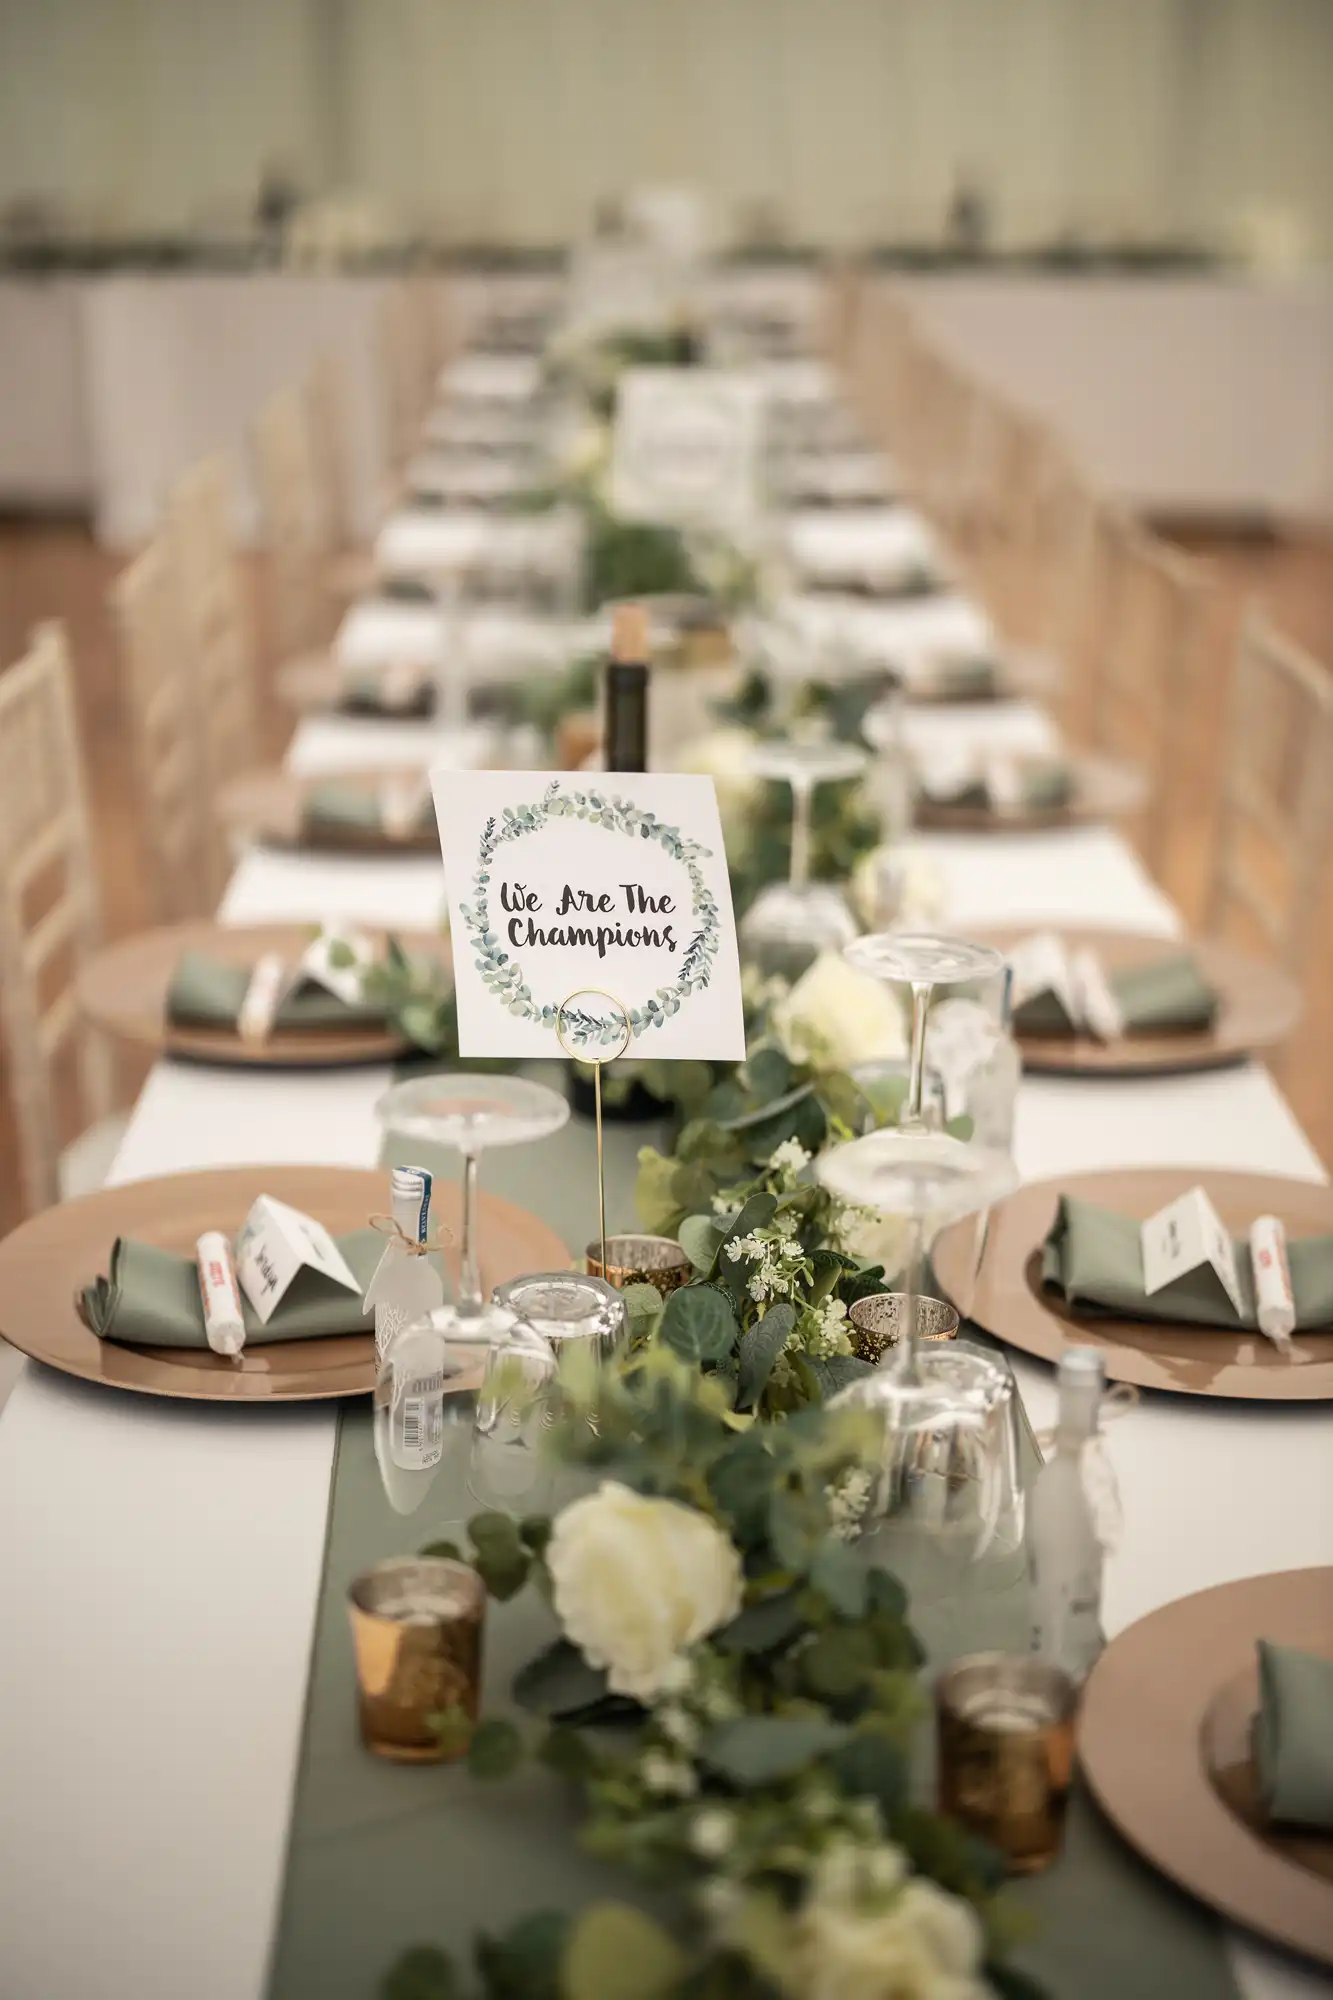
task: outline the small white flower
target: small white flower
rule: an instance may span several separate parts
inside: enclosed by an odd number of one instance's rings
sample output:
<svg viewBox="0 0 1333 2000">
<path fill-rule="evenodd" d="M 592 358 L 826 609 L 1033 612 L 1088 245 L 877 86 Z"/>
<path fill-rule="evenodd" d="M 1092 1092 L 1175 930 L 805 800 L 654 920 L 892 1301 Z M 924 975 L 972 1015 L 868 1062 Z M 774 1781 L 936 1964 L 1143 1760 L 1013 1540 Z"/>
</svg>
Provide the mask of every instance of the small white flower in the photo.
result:
<svg viewBox="0 0 1333 2000">
<path fill-rule="evenodd" d="M 840 1540 L 851 1540 L 856 1537 L 863 1516 L 869 1503 L 874 1479 L 869 1471 L 861 1468 L 851 1468 L 828 1493 L 828 1507 L 831 1532 Z"/>
<path fill-rule="evenodd" d="M 681 1750 L 691 1755 L 697 1750 L 700 1739 L 699 1723 L 682 1708 L 671 1706 L 659 1711 L 656 1719 L 664 1735 Z"/>
<path fill-rule="evenodd" d="M 660 1690 L 663 1695 L 678 1696 L 687 1692 L 693 1683 L 695 1671 L 693 1661 L 687 1656 L 681 1655 L 669 1661 L 660 1678 Z"/>
<path fill-rule="evenodd" d="M 712 1877 L 700 1885 L 696 1896 L 711 1930 L 716 1934 L 725 1935 L 739 1913 L 743 1900 L 744 1892 L 739 1884 L 724 1877 Z"/>
<path fill-rule="evenodd" d="M 691 1766 L 658 1751 L 649 1750 L 641 1760 L 638 1769 L 641 1780 L 646 1790 L 660 1795 L 690 1797 L 697 1789 L 697 1777 Z"/>
<path fill-rule="evenodd" d="M 694 1852 L 702 1858 L 709 1860 L 719 1860 L 729 1853 L 735 1842 L 737 1830 L 735 1815 L 723 1809 L 717 1808 L 703 1811 L 697 1814 L 690 1828 L 689 1841 Z"/>
</svg>

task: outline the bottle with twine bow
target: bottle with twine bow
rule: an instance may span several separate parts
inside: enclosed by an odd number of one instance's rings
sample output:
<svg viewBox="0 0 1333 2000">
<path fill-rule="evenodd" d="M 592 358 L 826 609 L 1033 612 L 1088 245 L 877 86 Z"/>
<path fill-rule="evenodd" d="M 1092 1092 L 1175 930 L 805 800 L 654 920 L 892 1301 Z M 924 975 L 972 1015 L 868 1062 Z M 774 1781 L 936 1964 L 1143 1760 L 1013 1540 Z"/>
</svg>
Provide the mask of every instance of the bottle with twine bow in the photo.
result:
<svg viewBox="0 0 1333 2000">
<path fill-rule="evenodd" d="M 391 1177 L 391 1215 L 370 1218 L 376 1227 L 383 1228 L 389 1240 L 364 1296 L 363 1312 L 373 1311 L 377 1361 L 383 1361 L 393 1340 L 403 1329 L 444 1304 L 443 1278 L 427 1253 L 438 1246 L 430 1240 L 430 1215 L 433 1179 L 430 1171 L 416 1165 L 394 1168 Z"/>
</svg>

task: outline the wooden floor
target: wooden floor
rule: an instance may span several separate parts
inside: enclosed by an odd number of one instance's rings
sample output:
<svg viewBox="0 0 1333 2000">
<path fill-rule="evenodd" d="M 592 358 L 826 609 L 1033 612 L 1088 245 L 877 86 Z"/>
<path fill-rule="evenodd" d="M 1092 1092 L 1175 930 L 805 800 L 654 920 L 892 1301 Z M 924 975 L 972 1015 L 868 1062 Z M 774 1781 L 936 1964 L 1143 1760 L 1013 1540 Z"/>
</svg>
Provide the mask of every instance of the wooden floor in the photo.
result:
<svg viewBox="0 0 1333 2000">
<path fill-rule="evenodd" d="M 142 860 L 117 683 L 117 663 L 105 617 L 105 591 L 118 565 L 81 526 L 0 522 L 0 664 L 16 658 L 37 620 L 60 616 L 67 624 L 76 668 L 81 729 L 93 806 L 107 935 L 117 937 L 148 921 Z M 1333 669 L 1333 542 L 1322 540 L 1263 540 L 1193 532 L 1179 537 L 1210 562 L 1229 598 L 1258 596 L 1277 622 Z M 1316 970 L 1307 1018 L 1282 1077 L 1294 1108 L 1323 1158 L 1333 1158 L 1333 976 L 1332 964 Z M 1192 926 L 1201 922 L 1211 841 L 1208 804 L 1220 738 L 1221 689 L 1202 688 L 1193 764 L 1180 777 L 1200 803 L 1197 814 L 1188 814 L 1165 885 Z M 0 1234 L 19 1220 L 20 1206 L 7 1080 L 0 1060 Z M 120 1083 L 127 1103 L 138 1087 L 143 1071 L 127 1064 Z M 275 715 L 266 753 L 280 747 L 286 725 Z"/>
</svg>

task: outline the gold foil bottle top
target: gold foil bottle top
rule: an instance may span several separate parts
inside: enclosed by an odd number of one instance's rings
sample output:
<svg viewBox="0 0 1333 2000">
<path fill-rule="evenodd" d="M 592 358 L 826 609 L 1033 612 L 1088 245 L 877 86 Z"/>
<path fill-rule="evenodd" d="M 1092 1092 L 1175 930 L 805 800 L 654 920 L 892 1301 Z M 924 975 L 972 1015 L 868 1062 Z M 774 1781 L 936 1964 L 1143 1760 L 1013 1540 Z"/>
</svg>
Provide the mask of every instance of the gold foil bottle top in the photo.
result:
<svg viewBox="0 0 1333 2000">
<path fill-rule="evenodd" d="M 649 658 L 649 627 L 647 614 L 643 606 L 631 603 L 617 606 L 613 613 L 611 644 L 611 656 L 614 661 L 625 663 L 646 663 Z"/>
</svg>

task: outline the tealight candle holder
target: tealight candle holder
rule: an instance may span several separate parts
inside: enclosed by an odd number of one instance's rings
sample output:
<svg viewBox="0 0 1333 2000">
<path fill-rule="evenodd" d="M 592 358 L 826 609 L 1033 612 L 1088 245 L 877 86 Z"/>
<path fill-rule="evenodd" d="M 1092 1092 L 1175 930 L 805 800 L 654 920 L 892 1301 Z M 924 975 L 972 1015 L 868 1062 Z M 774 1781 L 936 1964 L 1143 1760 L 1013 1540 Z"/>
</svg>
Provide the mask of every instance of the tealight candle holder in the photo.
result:
<svg viewBox="0 0 1333 2000">
<path fill-rule="evenodd" d="M 619 1291 L 635 1283 L 652 1284 L 664 1297 L 685 1284 L 693 1271 L 691 1260 L 680 1244 L 669 1238 L 645 1234 L 624 1234 L 589 1243 L 586 1250 L 586 1270 L 589 1275 L 604 1279 Z"/>
<path fill-rule="evenodd" d="M 1012 1873 L 1027 1874 L 1046 1868 L 1060 1852 L 1072 1770 L 1077 1692 L 1071 1679 L 1059 1669 L 1035 1656 L 985 1653 L 960 1658 L 941 1676 L 936 1688 L 940 1810 L 991 1844 L 1004 1856 Z"/>
<path fill-rule="evenodd" d="M 470 1566 L 450 1559 L 406 1557 L 382 1561 L 352 1580 L 348 1595 L 356 1662 L 361 1734 L 366 1747 L 376 1755 L 401 1763 L 449 1762 L 465 1753 L 479 1707 L 486 1591 L 480 1578 Z M 446 1743 L 441 1741 L 437 1718 L 462 1715 L 468 1727 L 449 1731 Z"/>
<path fill-rule="evenodd" d="M 853 1354 L 875 1366 L 898 1344 L 906 1318 L 910 1293 L 878 1292 L 857 1300 L 850 1309 L 848 1317 L 848 1336 Z M 958 1334 L 961 1316 L 945 1301 L 919 1294 L 916 1301 L 918 1339 L 925 1341 L 953 1340 Z"/>
</svg>

